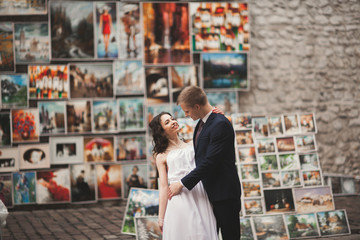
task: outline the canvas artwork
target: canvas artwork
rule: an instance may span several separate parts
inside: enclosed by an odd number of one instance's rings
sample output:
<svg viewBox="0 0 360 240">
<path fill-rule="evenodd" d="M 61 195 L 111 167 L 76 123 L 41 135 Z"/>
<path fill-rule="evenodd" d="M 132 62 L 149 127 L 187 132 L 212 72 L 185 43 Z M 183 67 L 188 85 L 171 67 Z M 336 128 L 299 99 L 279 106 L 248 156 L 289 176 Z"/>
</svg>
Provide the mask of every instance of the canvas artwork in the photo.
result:
<svg viewBox="0 0 360 240">
<path fill-rule="evenodd" d="M 236 130 L 251 129 L 252 127 L 252 116 L 249 114 L 237 113 L 233 113 L 232 115 L 231 113 L 231 118 L 233 126 L 234 129 Z"/>
<path fill-rule="evenodd" d="M 313 135 L 301 135 L 299 136 L 295 136 L 296 147 L 297 151 L 301 152 L 308 151 L 314 151 L 317 149 L 315 140 L 315 136 Z"/>
<path fill-rule="evenodd" d="M 143 3 L 143 16 L 144 58 L 145 64 L 187 64 L 191 63 L 189 27 L 189 20 L 188 3 Z"/>
<path fill-rule="evenodd" d="M 317 131 L 315 119 L 315 117 L 313 113 L 308 113 L 310 114 L 300 114 L 300 124 L 301 132 L 307 133 L 311 132 L 312 133 L 316 133 Z"/>
<path fill-rule="evenodd" d="M 18 170 L 19 168 L 19 162 L 18 158 L 19 158 L 18 148 L 17 147 L 13 147 L 11 148 L 0 148 L 0 172 L 13 172 Z"/>
<path fill-rule="evenodd" d="M 74 164 L 70 166 L 70 172 L 71 194 L 71 203 L 96 202 L 96 193 L 95 170 L 95 165 L 89 164 Z"/>
<path fill-rule="evenodd" d="M 82 163 L 84 158 L 83 155 L 83 137 L 77 136 L 73 136 L 69 137 L 51 137 L 49 141 L 50 141 L 51 157 L 51 164 L 69 164 Z"/>
<path fill-rule="evenodd" d="M 290 134 L 299 133 L 300 131 L 300 129 L 298 121 L 298 116 L 297 114 L 294 114 L 290 115 L 283 115 L 283 117 L 284 129 L 286 134 Z"/>
<path fill-rule="evenodd" d="M 265 216 L 259 216 L 253 217 L 253 219 L 257 240 L 274 239 L 289 239 L 286 230 L 285 224 L 282 215 L 269 215 Z"/>
<path fill-rule="evenodd" d="M 252 125 L 254 133 L 254 136 L 255 138 L 260 137 L 267 137 L 268 135 L 268 121 L 267 117 L 260 116 L 256 117 L 253 116 L 252 119 Z"/>
<path fill-rule="evenodd" d="M 311 213 L 307 214 L 293 214 L 285 215 L 285 220 L 286 226 L 288 230 L 290 238 L 304 238 L 319 237 L 319 230 L 315 216 L 315 213 Z"/>
<path fill-rule="evenodd" d="M 27 109 L 12 109 L 11 113 L 12 119 L 12 142 L 18 143 L 29 142 L 38 142 L 39 140 L 39 116 L 38 109 L 36 108 L 31 108 Z"/>
<path fill-rule="evenodd" d="M 94 23 L 93 2 L 77 1 L 50 1 L 49 15 L 51 43 L 51 60 L 60 60 L 64 59 L 68 60 L 89 59 L 93 59 L 95 55 L 94 52 Z"/>
<path fill-rule="evenodd" d="M 170 102 L 169 85 L 168 68 L 166 67 L 146 67 L 145 69 L 146 83 L 146 94 L 147 102 L 149 105 L 154 104 L 169 103 Z"/>
<path fill-rule="evenodd" d="M 173 103 L 172 106 L 172 110 L 170 111 L 172 115 L 175 119 L 184 118 L 186 118 L 185 114 L 180 105 L 178 105 L 175 103 Z"/>
<path fill-rule="evenodd" d="M 107 162 L 114 162 L 114 137 L 112 136 L 92 136 L 88 137 L 84 137 L 84 161 L 88 163 Z"/>
<path fill-rule="evenodd" d="M 16 63 L 19 64 L 34 63 L 39 62 L 46 63 L 50 61 L 49 54 L 49 39 L 48 22 L 42 22 L 40 23 L 14 23 L 14 37 L 15 53 Z"/>
<path fill-rule="evenodd" d="M 124 183 L 122 182 L 123 174 L 122 169 L 122 165 L 116 164 L 99 164 L 95 165 L 96 170 L 97 186 L 97 199 L 101 200 L 112 199 L 120 199 L 122 196 L 122 186 Z"/>
<path fill-rule="evenodd" d="M 242 184 L 243 190 L 242 195 L 243 193 L 243 197 L 261 197 L 262 195 L 261 186 L 259 181 L 254 181 L 244 182 L 243 180 Z"/>
<path fill-rule="evenodd" d="M 117 113 L 117 107 L 116 100 L 94 100 L 93 103 L 93 132 L 97 133 L 102 132 L 116 132 L 117 130 L 117 118 L 118 114 Z"/>
<path fill-rule="evenodd" d="M 199 86 L 199 67 L 195 65 L 191 66 L 173 66 L 169 67 L 169 71 L 171 79 L 171 86 L 172 100 L 175 104 L 180 93 L 185 87 L 190 86 Z"/>
<path fill-rule="evenodd" d="M 45 143 L 46 144 L 32 144 L 20 145 L 18 146 L 19 156 L 19 166 L 20 170 L 27 169 L 32 169 L 49 168 L 50 166 L 50 153 L 49 144 Z"/>
<path fill-rule="evenodd" d="M 81 100 L 79 101 L 70 101 L 66 102 L 66 128 L 68 133 L 84 133 L 91 132 L 92 128 L 91 111 L 91 104 L 90 100 Z"/>
<path fill-rule="evenodd" d="M 124 198 L 128 198 L 131 188 L 147 188 L 148 176 L 148 165 L 145 163 L 134 164 L 136 163 L 132 164 L 129 164 L 123 165 L 123 170 L 124 194 Z"/>
<path fill-rule="evenodd" d="M 238 90 L 245 90 L 249 89 L 249 84 L 248 65 L 247 54 L 235 53 L 203 53 L 202 55 L 203 75 L 203 88 L 207 90 L 227 89 Z"/>
<path fill-rule="evenodd" d="M 161 104 L 152 106 L 147 105 L 146 108 L 147 118 L 147 124 L 149 124 L 153 118 L 154 117 L 164 111 L 165 112 L 169 112 L 169 114 L 172 110 L 171 105 L 169 104 Z"/>
<path fill-rule="evenodd" d="M 27 107 L 28 105 L 28 94 L 27 96 L 28 88 L 28 82 L 27 75 L 25 74 L 16 74 L 12 75 L 0 75 L 1 87 L 1 104 L 2 108 L 16 108 Z"/>
<path fill-rule="evenodd" d="M 258 198 L 254 199 L 246 199 L 242 200 L 244 206 L 245 214 L 246 215 L 257 215 L 264 214 L 263 200 L 261 198 Z"/>
<path fill-rule="evenodd" d="M 255 152 L 255 148 L 253 147 L 240 147 L 242 148 L 238 148 L 239 159 L 240 163 L 257 163 L 256 155 Z"/>
<path fill-rule="evenodd" d="M 292 137 L 285 137 L 283 138 L 276 138 L 277 150 L 279 152 L 291 152 L 295 151 L 295 147 L 294 138 Z"/>
<path fill-rule="evenodd" d="M 140 3 L 135 2 L 129 3 L 131 2 L 118 2 L 119 30 L 119 57 L 122 59 L 140 59 L 142 56 L 142 42 L 141 19 L 140 21 L 141 14 Z"/>
<path fill-rule="evenodd" d="M 12 175 L 10 174 L 1 174 L 0 177 L 0 199 L 4 204 L 7 208 L 12 208 L 14 205 L 13 197 L 12 184 Z"/>
<path fill-rule="evenodd" d="M 252 228 L 251 219 L 249 218 L 240 218 L 240 228 L 241 236 L 240 240 L 251 240 L 255 239 Z"/>
<path fill-rule="evenodd" d="M 191 30 L 192 48 L 195 51 L 210 52 L 226 51 L 230 52 L 235 51 L 249 51 L 250 47 L 249 39 L 250 37 L 250 27 L 248 13 L 248 3 L 235 3 L 237 2 L 229 3 L 206 3 L 190 3 Z"/>
<path fill-rule="evenodd" d="M 114 96 L 113 89 L 113 79 L 112 64 L 107 64 L 82 63 L 80 64 L 70 64 L 70 95 L 72 99 L 77 98 L 111 98 Z"/>
<path fill-rule="evenodd" d="M 260 154 L 271 153 L 275 153 L 275 142 L 273 138 L 257 138 L 259 139 L 255 139 L 255 143 L 257 152 Z"/>
<path fill-rule="evenodd" d="M 132 136 L 116 136 L 116 160 L 119 161 L 127 161 L 142 160 L 146 160 L 146 140 L 145 135 L 134 135 Z"/>
<path fill-rule="evenodd" d="M 36 203 L 36 180 L 35 173 L 36 172 L 33 171 L 29 172 L 15 172 L 11 175 L 13 176 L 12 181 L 12 189 L 14 196 L 14 203 L 15 205 L 26 204 L 31 204 Z"/>
<path fill-rule="evenodd" d="M 261 171 L 266 171 L 279 170 L 278 164 L 277 157 L 276 155 L 260 155 L 262 156 L 258 156 L 258 159 L 260 166 Z"/>
<path fill-rule="evenodd" d="M 190 118 L 178 118 L 177 121 L 180 127 L 179 136 L 181 138 L 185 140 L 185 141 L 189 141 L 193 140 L 193 135 L 197 122 Z"/>
<path fill-rule="evenodd" d="M 245 165 L 240 165 L 241 177 L 242 175 L 242 180 L 259 180 L 259 174 L 258 165 L 256 164 L 243 164 Z"/>
<path fill-rule="evenodd" d="M 277 188 L 281 187 L 280 175 L 281 174 L 277 171 L 273 172 L 262 172 L 262 178 L 263 188 Z"/>
<path fill-rule="evenodd" d="M 282 117 L 280 116 L 272 116 L 268 117 L 268 128 L 269 136 L 272 136 L 283 135 L 284 131 L 283 130 Z"/>
<path fill-rule="evenodd" d="M 69 98 L 69 92 L 68 69 L 68 65 L 28 65 L 29 89 L 29 99 L 65 99 Z"/>
<path fill-rule="evenodd" d="M 252 131 L 251 129 L 249 130 L 239 130 L 235 132 L 236 136 L 236 141 L 238 146 L 242 146 L 251 145 L 254 143 L 253 138 Z"/>
<path fill-rule="evenodd" d="M 118 58 L 119 54 L 118 53 L 118 36 L 117 32 L 118 27 L 116 19 L 117 19 L 117 15 L 116 2 L 96 2 L 94 12 L 95 10 L 95 33 L 96 53 L 96 57 L 100 59 L 111 59 Z"/>
<path fill-rule="evenodd" d="M 350 229 L 347 217 L 346 211 L 344 210 L 333 210 L 335 211 L 331 211 L 317 212 L 316 214 L 319 226 L 321 236 L 341 235 L 350 234 Z"/>
<path fill-rule="evenodd" d="M 123 95 L 144 95 L 144 87 L 145 79 L 144 68 L 141 60 L 133 60 L 131 61 L 114 61 L 113 66 L 114 70 L 114 82 L 115 94 L 116 96 Z"/>
<path fill-rule="evenodd" d="M 321 211 L 335 210 L 332 192 L 330 186 L 325 186 L 323 187 L 301 188 L 294 188 L 293 191 L 294 200 L 295 204 L 295 208 L 297 213 L 307 213 Z"/>
<path fill-rule="evenodd" d="M 211 105 L 220 109 L 224 112 L 225 115 L 230 117 L 232 113 L 236 113 L 238 111 L 237 96 L 236 92 L 206 92 L 206 93 L 208 100 Z"/>
<path fill-rule="evenodd" d="M 13 34 L 13 23 L 7 22 L 2 22 L 4 23 L 0 23 L 0 72 L 14 72 L 15 70 L 15 65 L 14 51 Z"/>
<path fill-rule="evenodd" d="M 283 154 L 279 155 L 279 160 L 281 169 L 284 170 L 288 170 L 299 169 L 300 167 L 299 160 L 299 156 L 296 154 L 293 153 L 289 154 Z"/>
<path fill-rule="evenodd" d="M 145 125 L 144 124 L 144 98 L 140 97 L 138 98 L 118 98 L 117 101 L 117 105 L 119 108 L 119 115 L 118 120 L 119 118 L 119 124 L 118 124 L 120 132 L 121 131 L 140 131 L 144 130 Z"/>
<path fill-rule="evenodd" d="M 152 150 L 153 150 L 152 136 L 147 135 L 147 157 L 148 169 L 149 173 L 148 175 L 149 177 L 148 188 L 153 189 L 158 189 L 158 175 L 155 158 L 154 159 L 153 154 Z"/>
<path fill-rule="evenodd" d="M 130 191 L 127 204 L 122 226 L 122 233 L 127 234 L 134 235 L 136 234 L 135 229 L 135 221 L 136 217 L 149 216 L 157 216 L 159 207 L 159 191 L 155 190 L 136 188 L 132 188 Z"/>
<path fill-rule="evenodd" d="M 302 171 L 303 170 L 316 170 L 320 169 L 320 164 L 319 160 L 318 155 L 317 153 L 310 153 L 308 154 L 299 154 L 299 158 Z"/>
<path fill-rule="evenodd" d="M 0 15 L 39 15 L 46 14 L 47 12 L 47 0 L 28 1 L 10 0 L 6 0 L 8 1 L 4 1 L 0 2 Z"/>
<path fill-rule="evenodd" d="M 11 128 L 10 113 L 0 113 L 0 147 L 9 146 L 11 145 Z"/>
<path fill-rule="evenodd" d="M 321 171 L 319 170 L 315 170 L 311 171 L 302 171 L 303 180 L 304 184 L 304 186 L 321 186 L 322 184 L 322 178 Z"/>
<path fill-rule="evenodd" d="M 136 217 L 135 220 L 136 240 L 161 240 L 162 238 L 162 232 L 159 226 L 158 221 L 158 217 L 156 216 L 148 216 L 146 217 Z"/>
<path fill-rule="evenodd" d="M 68 168 L 63 169 L 56 169 L 45 171 L 37 171 L 36 176 L 37 181 L 36 182 L 36 202 L 39 204 L 62 203 L 70 202 L 70 172 Z"/>
<path fill-rule="evenodd" d="M 51 102 L 38 102 L 39 115 L 40 125 L 40 133 L 41 135 L 45 135 L 64 134 L 65 132 L 65 102 L 61 101 L 53 101 Z"/>
<path fill-rule="evenodd" d="M 302 185 L 300 175 L 299 170 L 294 170 L 290 171 L 282 171 L 281 174 L 282 186 L 285 187 L 295 187 L 300 186 Z"/>
</svg>

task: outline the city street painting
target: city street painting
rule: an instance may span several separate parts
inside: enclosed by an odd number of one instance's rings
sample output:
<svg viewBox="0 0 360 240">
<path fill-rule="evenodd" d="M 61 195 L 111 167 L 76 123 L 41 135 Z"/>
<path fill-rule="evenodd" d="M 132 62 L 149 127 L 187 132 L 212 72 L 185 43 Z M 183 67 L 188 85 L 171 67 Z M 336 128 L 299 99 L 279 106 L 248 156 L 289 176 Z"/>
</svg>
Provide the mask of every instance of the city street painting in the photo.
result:
<svg viewBox="0 0 360 240">
<path fill-rule="evenodd" d="M 119 130 L 124 132 L 129 131 L 139 131 L 144 130 L 144 98 L 142 97 L 140 98 L 118 98 L 117 101 L 117 105 L 119 108 L 119 112 L 118 110 L 119 115 L 118 120 L 119 118 Z"/>
<path fill-rule="evenodd" d="M 268 121 L 267 117 L 263 116 L 253 116 L 252 119 L 252 125 L 254 133 L 254 136 L 255 138 L 260 137 L 267 137 L 268 135 Z"/>
<path fill-rule="evenodd" d="M 183 89 L 188 86 L 198 86 L 199 84 L 199 67 L 194 65 L 192 66 L 173 66 L 169 67 L 170 77 L 171 81 L 171 85 L 172 101 L 176 104 L 178 96 Z"/>
<path fill-rule="evenodd" d="M 70 164 L 83 163 L 83 148 L 83 137 L 81 136 L 73 136 L 69 137 L 50 137 L 50 149 L 52 149 L 51 154 L 51 164 L 54 165 Z"/>
<path fill-rule="evenodd" d="M 78 100 L 76 101 L 70 101 L 66 102 L 66 128 L 68 133 L 87 133 L 91 132 L 92 128 L 91 113 L 91 101 L 89 100 Z"/>
<path fill-rule="evenodd" d="M 238 110 L 237 97 L 237 93 L 235 92 L 221 92 L 217 91 L 219 92 L 206 92 L 207 97 L 209 102 L 211 105 L 220 109 L 224 112 L 224 114 L 230 117 L 232 113 L 236 113 Z"/>
<path fill-rule="evenodd" d="M 253 219 L 257 240 L 274 239 L 289 239 L 286 230 L 285 224 L 282 215 L 270 215 L 266 216 L 255 216 L 251 219 Z"/>
<path fill-rule="evenodd" d="M 93 132 L 97 133 L 102 132 L 116 132 L 117 128 L 117 116 L 118 118 L 116 100 L 93 100 Z"/>
<path fill-rule="evenodd" d="M 0 23 L 0 72 L 14 72 L 16 66 L 14 60 L 15 62 L 14 53 L 13 32 L 13 23 L 7 22 L 2 22 L 4 23 Z"/>
<path fill-rule="evenodd" d="M 45 143 L 43 144 L 26 144 L 19 145 L 18 149 L 19 155 L 19 169 L 22 170 L 27 169 L 31 169 L 50 168 L 50 153 L 49 144 Z"/>
<path fill-rule="evenodd" d="M 115 94 L 116 96 L 123 95 L 144 95 L 144 87 L 145 79 L 144 68 L 141 60 L 134 60 L 132 61 L 114 61 L 113 65 L 114 71 L 114 82 Z"/>
<path fill-rule="evenodd" d="M 311 213 L 307 214 L 289 214 L 285 215 L 285 220 L 286 226 L 288 230 L 290 238 L 302 238 L 319 237 L 319 230 L 315 216 L 315 213 Z"/>
<path fill-rule="evenodd" d="M 1 104 L 2 108 L 16 108 L 27 107 L 28 105 L 28 82 L 27 75 L 25 74 L 15 74 L 13 75 L 0 75 L 1 89 Z"/>
<path fill-rule="evenodd" d="M 35 170 L 30 172 L 14 172 L 13 174 L 12 181 L 12 188 L 14 196 L 14 204 L 16 205 L 27 204 L 31 204 L 36 203 L 36 180 L 35 176 L 36 174 Z"/>
<path fill-rule="evenodd" d="M 40 134 L 43 135 L 47 135 L 64 134 L 65 132 L 65 114 L 66 106 L 65 102 L 57 101 L 53 101 L 51 102 L 38 102 L 39 115 L 40 123 Z"/>
<path fill-rule="evenodd" d="M 269 136 L 274 136 L 283 135 L 284 131 L 283 130 L 282 117 L 280 116 L 272 116 L 268 117 L 268 126 L 269 126 L 268 130 Z"/>
<path fill-rule="evenodd" d="M 300 129 L 298 119 L 298 115 L 296 114 L 285 114 L 284 116 L 283 114 L 283 119 L 285 134 L 293 134 L 300 133 Z"/>
<path fill-rule="evenodd" d="M 122 196 L 122 185 L 124 184 L 122 181 L 123 176 L 122 165 L 118 164 L 98 164 L 96 165 L 95 166 L 96 170 L 97 188 L 97 199 L 99 200 L 116 199 L 120 199 Z"/>
<path fill-rule="evenodd" d="M 96 202 L 96 194 L 95 169 L 96 165 L 88 164 L 71 164 L 70 167 L 70 172 L 71 194 L 71 203 L 83 203 Z"/>
<path fill-rule="evenodd" d="M 15 143 L 34 142 L 38 142 L 39 140 L 39 113 L 37 108 L 30 108 L 28 109 L 12 109 L 11 111 L 12 123 L 12 142 Z"/>
<path fill-rule="evenodd" d="M 326 186 L 322 187 L 302 188 L 293 188 L 293 192 L 296 212 L 299 213 L 308 213 L 320 211 L 326 211 L 335 209 L 332 192 L 330 186 Z"/>
</svg>

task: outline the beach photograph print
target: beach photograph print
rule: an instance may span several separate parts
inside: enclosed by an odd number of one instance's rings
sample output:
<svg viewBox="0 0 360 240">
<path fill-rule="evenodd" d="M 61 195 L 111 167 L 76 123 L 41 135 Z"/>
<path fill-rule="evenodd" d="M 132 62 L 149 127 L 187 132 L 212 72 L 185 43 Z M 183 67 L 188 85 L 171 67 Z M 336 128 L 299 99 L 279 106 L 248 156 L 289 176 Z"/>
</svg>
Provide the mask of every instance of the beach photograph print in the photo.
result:
<svg viewBox="0 0 360 240">
<path fill-rule="evenodd" d="M 13 32 L 13 23 L 7 22 L 2 22 L 4 23 L 0 23 L 0 72 L 14 72 L 15 70 L 14 53 Z"/>
<path fill-rule="evenodd" d="M 114 71 L 114 82 L 115 94 L 116 96 L 123 95 L 143 95 L 144 91 L 145 79 L 144 68 L 141 60 L 134 60 L 132 61 L 114 61 L 113 65 Z"/>
<path fill-rule="evenodd" d="M 27 96 L 28 88 L 28 82 L 27 75 L 25 74 L 17 74 L 13 75 L 0 75 L 1 89 L 1 107 L 4 108 L 16 108 L 27 107 L 28 105 L 28 94 Z"/>
<path fill-rule="evenodd" d="M 94 23 L 93 2 L 77 1 L 50 1 L 50 11 L 49 16 L 51 39 L 51 60 L 63 60 L 94 59 Z"/>
<path fill-rule="evenodd" d="M 11 112 L 12 120 L 12 142 L 15 143 L 34 142 L 38 142 L 39 140 L 39 116 L 38 109 L 36 108 L 32 108 L 28 109 L 16 109 L 18 110 L 13 109 Z"/>
</svg>

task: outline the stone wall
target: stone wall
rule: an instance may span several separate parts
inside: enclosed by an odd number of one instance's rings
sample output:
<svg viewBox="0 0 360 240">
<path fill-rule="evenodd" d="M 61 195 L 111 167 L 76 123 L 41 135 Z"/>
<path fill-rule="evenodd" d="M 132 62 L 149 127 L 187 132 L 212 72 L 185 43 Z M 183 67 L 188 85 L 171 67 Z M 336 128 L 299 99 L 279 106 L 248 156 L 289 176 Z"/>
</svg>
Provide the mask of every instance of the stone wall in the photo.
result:
<svg viewBox="0 0 360 240">
<path fill-rule="evenodd" d="M 251 28 L 251 47 L 250 68 L 251 88 L 249 92 L 240 92 L 239 97 L 239 111 L 255 114 L 271 114 L 315 112 L 318 131 L 316 138 L 319 150 L 319 157 L 323 172 L 351 175 L 360 175 L 360 44 L 360 0 L 259 0 L 249 0 Z"/>
</svg>

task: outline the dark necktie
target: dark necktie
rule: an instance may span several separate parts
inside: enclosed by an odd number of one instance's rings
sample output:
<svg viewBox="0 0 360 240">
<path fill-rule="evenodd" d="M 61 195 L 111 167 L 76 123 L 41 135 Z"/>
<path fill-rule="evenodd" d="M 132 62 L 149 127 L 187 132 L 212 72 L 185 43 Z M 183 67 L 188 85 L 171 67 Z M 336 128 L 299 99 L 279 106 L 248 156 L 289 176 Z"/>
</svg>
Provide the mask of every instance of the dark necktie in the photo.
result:
<svg viewBox="0 0 360 240">
<path fill-rule="evenodd" d="M 204 123 L 200 118 L 199 123 L 199 124 L 197 132 L 195 138 L 195 146 L 197 146 L 198 138 L 203 128 L 204 124 Z"/>
</svg>

